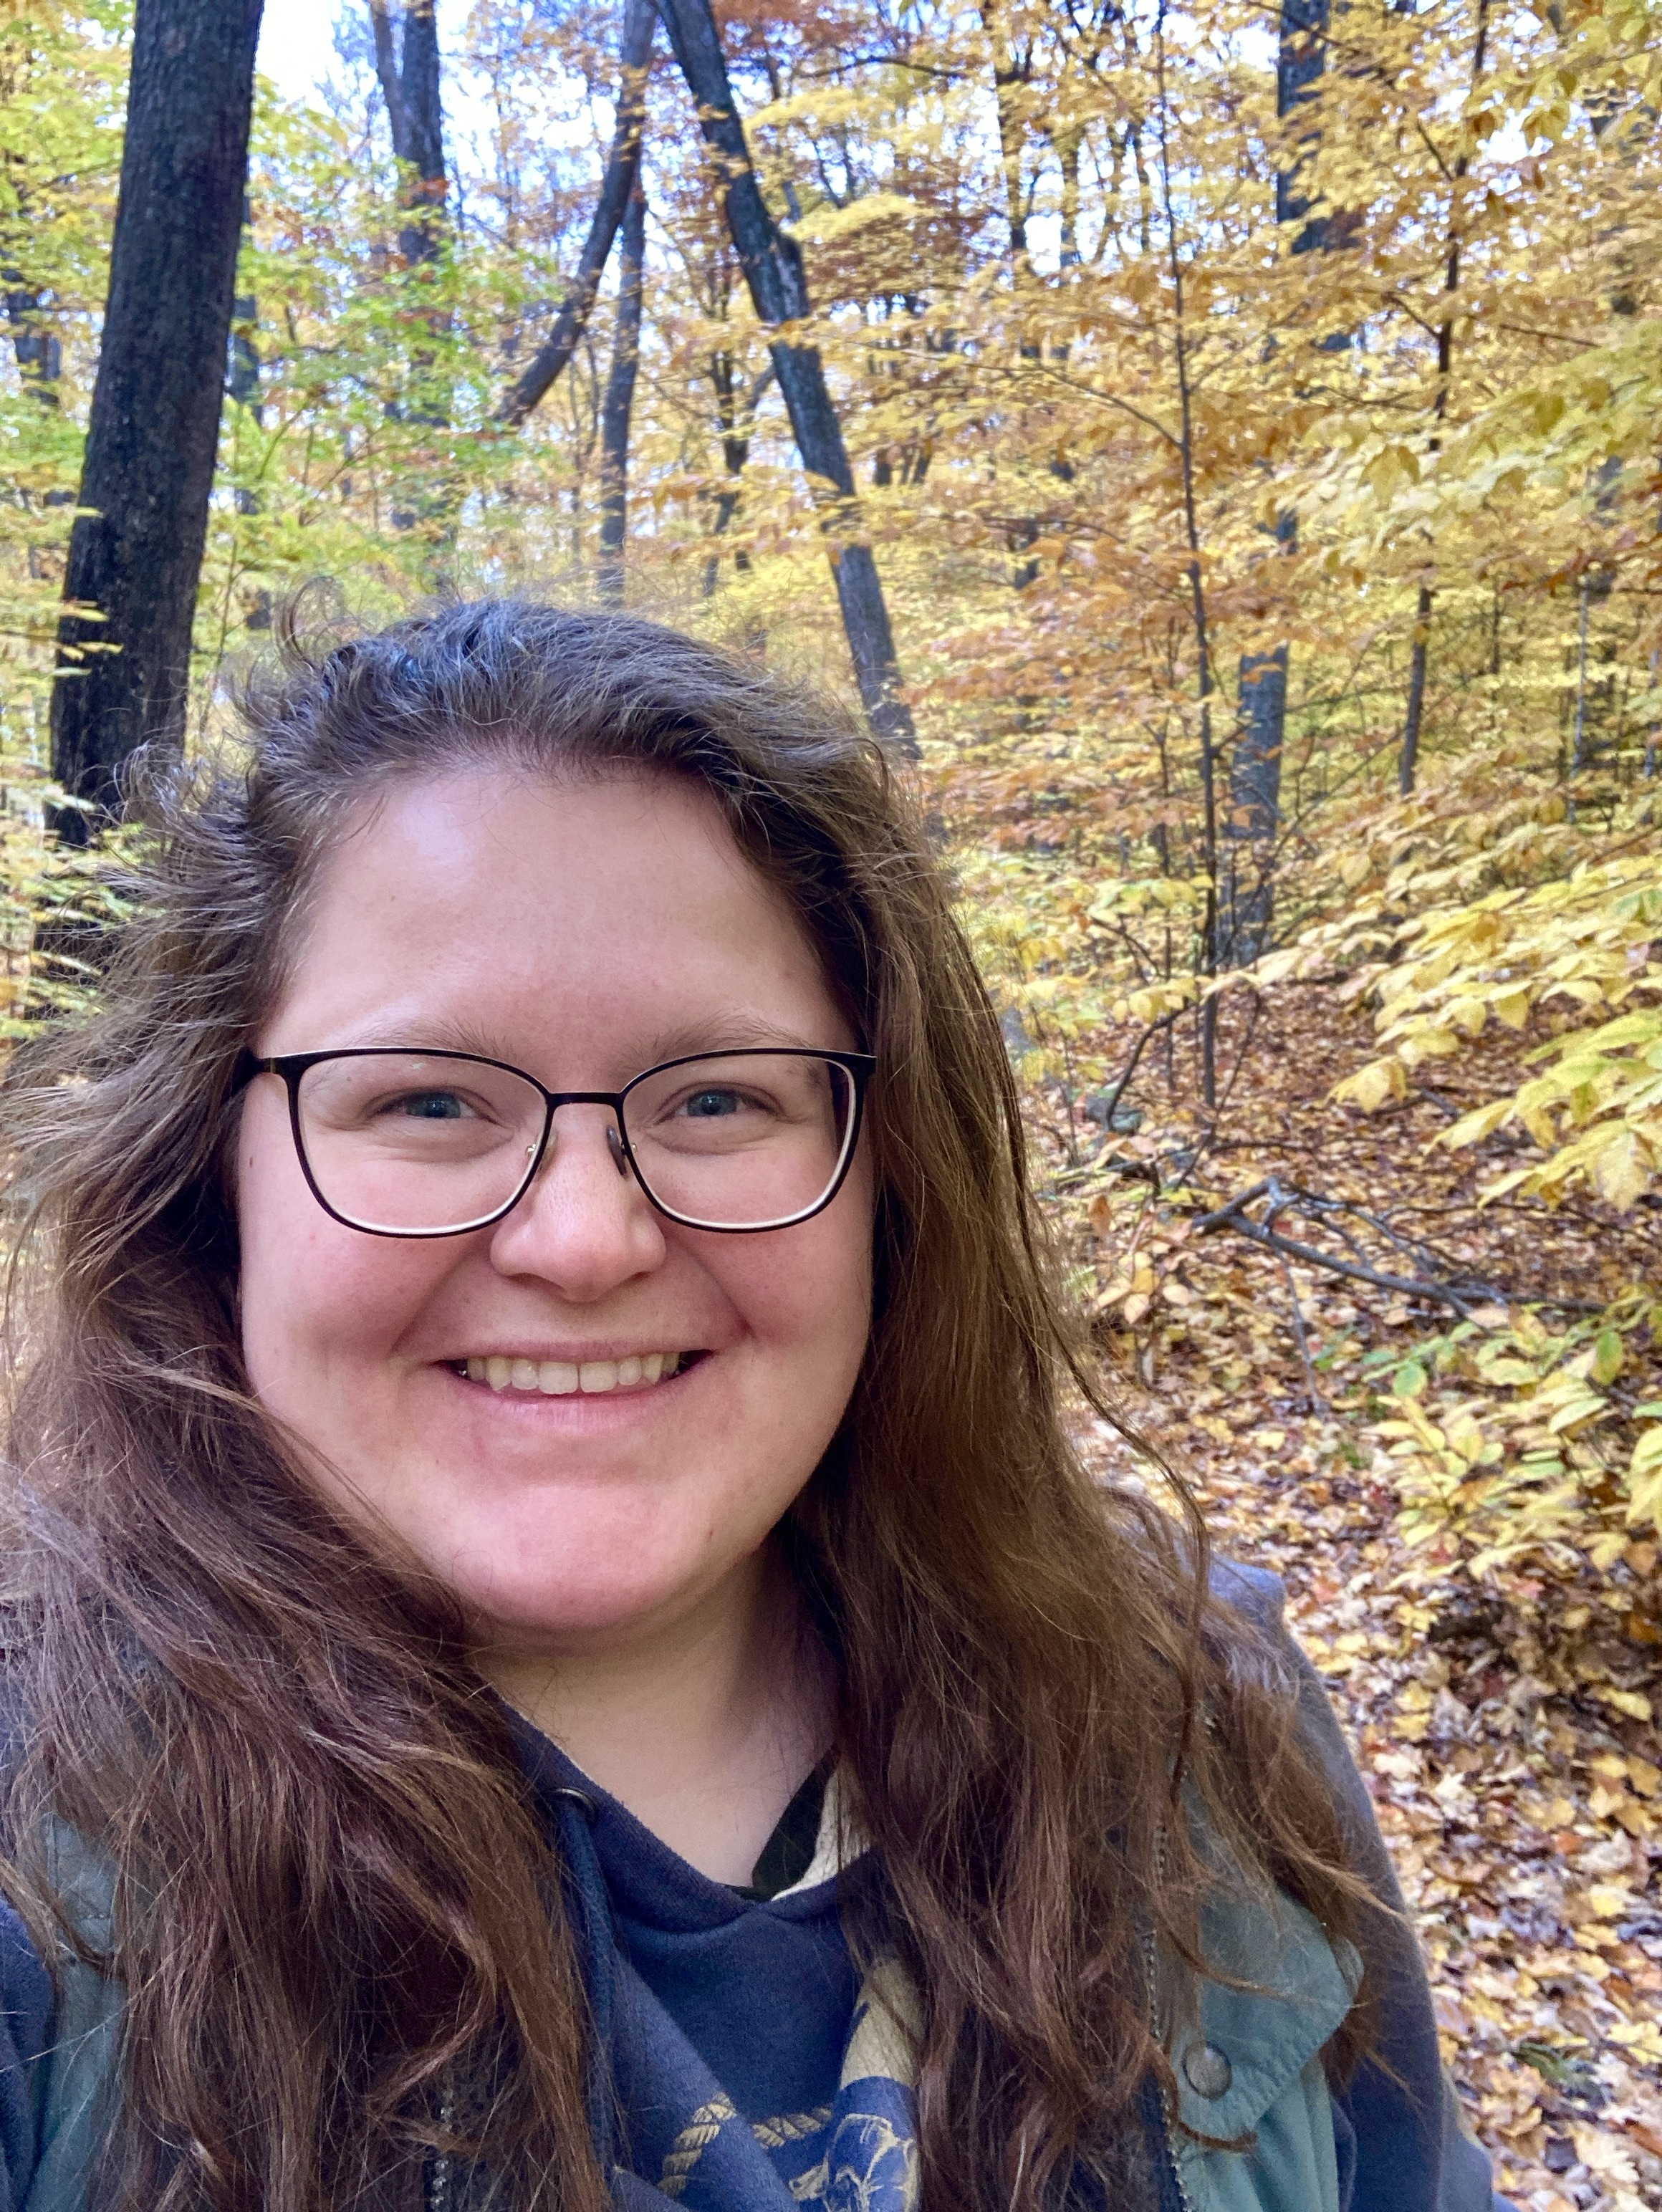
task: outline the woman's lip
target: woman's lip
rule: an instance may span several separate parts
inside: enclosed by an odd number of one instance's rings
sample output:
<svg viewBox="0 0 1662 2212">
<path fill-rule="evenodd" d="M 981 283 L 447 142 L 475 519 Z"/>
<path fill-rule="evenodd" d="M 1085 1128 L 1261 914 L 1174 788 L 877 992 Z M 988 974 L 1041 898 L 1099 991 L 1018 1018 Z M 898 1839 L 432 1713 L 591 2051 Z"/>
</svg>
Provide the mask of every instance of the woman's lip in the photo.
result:
<svg viewBox="0 0 1662 2212">
<path fill-rule="evenodd" d="M 514 1346 L 495 1344 L 484 1347 L 476 1345 L 463 1352 L 445 1355 L 434 1364 L 462 1369 L 470 1358 L 501 1358 L 514 1361 L 581 1365 L 609 1362 L 614 1364 L 626 1358 L 673 1352 L 684 1361 L 708 1355 L 708 1348 L 670 1336 L 646 1343 L 633 1343 L 615 1346 L 588 1346 L 579 1349 Z"/>
<path fill-rule="evenodd" d="M 445 1386 L 466 1394 L 463 1402 L 472 1413 L 552 1426 L 569 1433 L 605 1432 L 612 1427 L 649 1417 L 654 1410 L 673 1405 L 706 1363 L 701 1359 L 655 1383 L 599 1392 L 574 1392 L 552 1395 L 509 1386 L 496 1391 L 488 1383 L 472 1380 L 452 1362 L 438 1363 L 429 1370 L 443 1379 Z"/>
</svg>

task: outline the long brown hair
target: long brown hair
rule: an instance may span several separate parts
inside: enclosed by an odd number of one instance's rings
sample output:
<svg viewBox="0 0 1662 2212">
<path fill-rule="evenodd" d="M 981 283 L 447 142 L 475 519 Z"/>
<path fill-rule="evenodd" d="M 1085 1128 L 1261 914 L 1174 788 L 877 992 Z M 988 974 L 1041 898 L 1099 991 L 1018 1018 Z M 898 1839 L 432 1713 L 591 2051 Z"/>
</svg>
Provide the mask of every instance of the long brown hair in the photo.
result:
<svg viewBox="0 0 1662 2212">
<path fill-rule="evenodd" d="M 248 754 L 177 772 L 150 795 L 149 852 L 94 1019 L 32 1046 L 9 1084 L 20 1210 L 9 1692 L 26 1725 L 8 1816 L 15 1889 L 40 1913 L 46 1882 L 32 1844 L 53 1814 L 107 1851 L 118 1875 L 113 1971 L 128 1991 L 114 2197 L 130 2212 L 315 2212 L 404 2197 L 438 2126 L 441 2083 L 489 2079 L 466 2137 L 521 2208 L 594 2212 L 607 2200 L 585 2120 L 585 2007 L 557 1865 L 447 1597 L 371 1551 L 302 1478 L 248 1387 L 238 1345 L 236 1230 L 225 1176 L 238 1060 L 275 999 L 319 864 L 366 799 L 400 779 L 502 759 L 543 773 L 655 771 L 692 779 L 718 800 L 740 848 L 793 904 L 879 1062 L 868 1124 L 878 1193 L 878 1305 L 866 1364 L 842 1431 L 782 1533 L 841 1669 L 837 1753 L 886 1882 L 887 1932 L 921 1992 L 920 2161 L 928 2212 L 1033 2212 L 1165 2058 L 1150 2027 L 1146 1944 L 1197 1960 L 1205 1871 L 1186 1814 L 1195 1805 L 1247 1880 L 1289 1886 L 1336 1931 L 1355 1915 L 1330 1798 L 1292 1738 L 1288 1696 L 1241 1625 L 1205 1596 L 1205 1533 L 1179 1485 L 1175 1516 L 1082 1472 L 1059 1410 L 1069 1382 L 1088 1388 L 1049 1291 L 1026 1189 L 1019 1105 L 996 1024 L 918 823 L 877 748 L 835 710 L 703 644 L 626 617 L 485 602 L 306 654 L 247 696 Z"/>
</svg>

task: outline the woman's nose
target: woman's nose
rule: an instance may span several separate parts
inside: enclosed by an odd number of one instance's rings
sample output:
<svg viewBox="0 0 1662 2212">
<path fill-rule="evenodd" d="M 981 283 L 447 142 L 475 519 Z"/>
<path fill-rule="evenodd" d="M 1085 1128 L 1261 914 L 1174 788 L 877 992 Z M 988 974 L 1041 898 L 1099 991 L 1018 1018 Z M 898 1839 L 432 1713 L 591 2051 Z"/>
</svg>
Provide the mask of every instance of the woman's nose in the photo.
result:
<svg viewBox="0 0 1662 2212">
<path fill-rule="evenodd" d="M 566 1108 L 557 1115 L 537 1176 L 520 1201 L 493 1232 L 490 1249 L 493 1265 L 507 1275 L 539 1275 L 574 1301 L 591 1303 L 636 1274 L 648 1271 L 662 1261 L 666 1249 L 661 1224 L 630 1170 L 615 1121 L 603 1107 Z"/>
</svg>

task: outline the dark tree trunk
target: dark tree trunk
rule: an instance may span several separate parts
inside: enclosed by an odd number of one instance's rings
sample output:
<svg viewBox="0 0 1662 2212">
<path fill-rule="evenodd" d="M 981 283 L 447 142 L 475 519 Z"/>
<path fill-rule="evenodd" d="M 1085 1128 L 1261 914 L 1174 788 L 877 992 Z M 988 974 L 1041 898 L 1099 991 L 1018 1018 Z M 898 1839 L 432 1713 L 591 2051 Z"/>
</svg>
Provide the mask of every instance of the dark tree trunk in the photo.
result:
<svg viewBox="0 0 1662 2212">
<path fill-rule="evenodd" d="M 1277 57 L 1277 115 L 1282 118 L 1309 100 L 1324 72 L 1330 0 L 1282 0 Z M 1329 243 L 1330 216 L 1309 220 L 1310 202 L 1298 191 L 1302 157 L 1289 169 L 1276 173 L 1276 220 L 1282 225 L 1302 222 L 1305 227 L 1293 242 L 1294 253 L 1324 249 Z M 1312 131 L 1304 143 L 1312 144 L 1318 134 Z"/>
<path fill-rule="evenodd" d="M 839 603 L 861 700 L 873 732 L 896 751 L 916 757 L 916 745 L 910 712 L 899 695 L 899 674 L 886 602 L 871 547 L 858 539 L 859 510 L 851 467 L 818 349 L 776 338 L 770 349 L 803 464 L 819 491 Z M 774 222 L 763 198 L 732 91 L 709 0 L 661 0 L 662 15 L 679 64 L 697 105 L 701 126 L 721 176 L 728 225 L 758 314 L 774 327 L 805 320 L 812 312 L 801 249 Z"/>
<path fill-rule="evenodd" d="M 1409 684 L 1404 720 L 1398 759 L 1398 787 L 1401 796 L 1410 796 L 1415 788 L 1428 669 L 1429 629 L 1434 599 L 1431 588 L 1422 582 L 1417 594 L 1415 627 L 1411 644 Z"/>
<path fill-rule="evenodd" d="M 227 392 L 230 398 L 247 411 L 256 425 L 263 421 L 260 378 L 262 366 L 258 349 L 258 299 L 253 293 L 237 294 L 234 302 Z M 258 495 L 246 487 L 237 486 L 234 497 L 238 513 L 251 514 L 259 511 Z M 243 216 L 244 244 L 247 240 L 252 218 L 245 199 Z"/>
<path fill-rule="evenodd" d="M 1274 868 L 1279 823 L 1282 757 L 1284 737 L 1288 649 L 1284 642 L 1264 654 L 1243 657 L 1240 665 L 1237 730 L 1231 768 L 1228 817 L 1225 832 L 1224 945 L 1221 949 L 1221 965 L 1245 965 L 1258 958 L 1266 947 L 1273 919 Z"/>
<path fill-rule="evenodd" d="M 717 398 L 717 419 L 721 438 L 724 468 L 729 482 L 718 495 L 713 534 L 719 538 L 728 532 L 740 507 L 742 477 L 746 465 L 756 411 L 776 373 L 771 361 L 752 385 L 747 398 L 740 395 L 733 356 L 724 352 L 711 357 L 710 372 Z M 719 579 L 719 555 L 712 554 L 705 562 L 703 597 L 714 597 Z M 751 566 L 748 552 L 741 546 L 734 552 L 734 568 L 746 573 Z M 752 641 L 760 651 L 759 632 Z"/>
<path fill-rule="evenodd" d="M 1453 357 L 1454 304 L 1461 285 L 1461 188 L 1469 172 L 1470 155 L 1462 153 L 1453 164 L 1444 291 L 1446 304 L 1437 331 L 1436 390 L 1428 452 L 1435 456 L 1440 449 L 1442 427 L 1447 413 Z M 1408 797 L 1415 791 L 1423 728 L 1430 628 L 1435 591 L 1430 582 L 1422 580 L 1417 594 L 1405 715 L 1398 761 L 1399 795 Z M 1474 52 L 1471 87 L 1474 96 L 1485 66 L 1489 0 L 1478 0 L 1476 39 Z"/>
<path fill-rule="evenodd" d="M 1260 957 L 1271 936 L 1289 653 L 1283 641 L 1266 653 L 1243 655 L 1239 665 L 1237 727 L 1231 767 L 1229 815 L 1226 829 L 1225 957 L 1230 964 L 1246 964 Z M 1277 114 L 1282 119 L 1311 98 L 1324 71 L 1330 0 L 1282 0 L 1277 59 Z M 1303 157 L 1275 176 L 1277 223 L 1302 225 L 1290 248 L 1294 255 L 1325 250 L 1336 243 L 1333 216 L 1310 217 L 1310 202 L 1298 189 Z M 1276 538 L 1287 551 L 1296 544 L 1297 516 L 1289 511 L 1277 520 Z M 1304 143 L 1313 144 L 1317 133 L 1310 132 Z"/>
<path fill-rule="evenodd" d="M 395 38 L 390 0 L 368 0 L 377 74 L 385 100 L 395 157 L 399 164 L 399 200 L 405 216 L 399 232 L 399 251 L 405 271 L 413 276 L 411 301 L 417 320 L 438 341 L 447 327 L 449 317 L 423 288 L 443 246 L 447 191 L 435 0 L 402 0 L 400 35 Z M 389 406 L 389 413 L 407 422 L 441 428 L 449 422 L 449 396 L 435 376 L 436 349 L 417 342 L 409 358 L 411 390 L 405 398 Z M 427 523 L 446 541 L 448 499 L 442 468 L 429 459 L 420 465 L 393 503 L 393 528 L 405 532 Z"/>
<path fill-rule="evenodd" d="M 377 72 L 386 101 L 395 156 L 405 169 L 401 197 L 411 218 L 400 231 L 400 250 L 407 266 L 435 259 L 441 246 L 447 187 L 443 140 L 440 65 L 435 0 L 405 0 L 401 52 L 396 52 L 388 0 L 369 0 Z"/>
<path fill-rule="evenodd" d="M 594 214 L 575 274 L 548 337 L 506 397 L 498 413 L 511 428 L 521 424 L 568 364 L 586 325 L 614 237 L 630 204 L 639 171 L 641 133 L 644 119 L 647 72 L 658 15 L 654 0 L 626 0 L 620 47 L 620 74 L 613 141 Z"/>
<path fill-rule="evenodd" d="M 601 523 L 599 580 L 601 596 L 621 604 L 624 588 L 624 552 L 627 533 L 627 475 L 632 407 L 637 372 L 642 322 L 646 201 L 638 174 L 621 226 L 619 282 L 613 355 L 602 411 Z"/>
<path fill-rule="evenodd" d="M 5 283 L 4 305 L 12 333 L 15 356 L 22 383 L 43 407 L 55 410 L 58 404 L 57 386 L 61 374 L 61 343 L 46 315 L 41 291 L 29 286 L 21 271 L 9 269 L 0 275 L 0 283 Z"/>
<path fill-rule="evenodd" d="M 64 598 L 102 611 L 101 623 L 66 613 L 60 628 L 60 675 L 52 702 L 53 771 L 69 792 L 111 811 L 118 805 L 117 766 L 147 739 L 178 745 L 184 737 L 192 629 L 214 466 L 244 197 L 255 53 L 262 0 L 137 0 L 125 137 L 108 295 L 78 503 L 85 508 L 72 537 Z M 61 832 L 78 842 L 88 834 L 82 817 L 65 815 Z"/>
</svg>

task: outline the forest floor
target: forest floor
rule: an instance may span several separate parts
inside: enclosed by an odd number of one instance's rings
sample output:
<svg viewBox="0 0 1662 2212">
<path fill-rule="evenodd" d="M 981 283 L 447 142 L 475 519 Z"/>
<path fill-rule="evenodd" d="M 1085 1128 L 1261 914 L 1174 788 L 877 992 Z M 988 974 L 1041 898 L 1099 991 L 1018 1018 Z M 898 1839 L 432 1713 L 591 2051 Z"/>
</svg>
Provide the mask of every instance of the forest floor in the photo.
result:
<svg viewBox="0 0 1662 2212">
<path fill-rule="evenodd" d="M 1506 1161 L 1424 1149 L 1453 1113 L 1508 1087 L 1477 1048 L 1430 1072 L 1439 1088 L 1373 1118 L 1327 1102 L 1333 1083 L 1373 1056 L 1370 1023 L 1315 985 L 1272 993 L 1247 1032 L 1244 1010 L 1227 1015 L 1219 1061 L 1228 1101 L 1201 1160 L 1196 1116 L 1172 1102 L 1190 1088 L 1156 1056 L 1129 1100 L 1144 1111 L 1141 1128 L 1123 1139 L 1088 1131 L 1056 1090 L 1033 1093 L 1034 1131 L 1082 1291 L 1099 1284 L 1097 1335 L 1127 1420 L 1194 1484 L 1222 1550 L 1284 1577 L 1289 1623 L 1329 1684 L 1394 1856 L 1427 1952 L 1445 2052 L 1504 2191 L 1533 2212 L 1632 2212 L 1662 2203 L 1662 1626 L 1656 1619 L 1656 1547 L 1634 1541 L 1618 1571 L 1470 1576 L 1409 1541 L 1400 1522 L 1399 1466 L 1378 1436 L 1388 1363 L 1450 1328 L 1450 1312 L 1294 1265 L 1232 1233 L 1195 1234 L 1200 1216 L 1270 1174 L 1420 1228 L 1508 1300 L 1478 1325 L 1501 1326 L 1533 1300 L 1604 1304 L 1638 1282 L 1662 1298 L 1662 1213 L 1514 1202 L 1477 1211 L 1475 1192 Z M 1150 1162 L 1190 1188 L 1128 1204 L 1124 1189 Z M 1160 1254 L 1156 1280 L 1127 1298 L 1128 1246 Z M 1638 1398 L 1662 1396 L 1662 1349 L 1653 1324 L 1649 1360 L 1631 1381 Z M 1092 1152 L 1110 1163 L 1113 1204 L 1083 1205 Z M 1093 1425 L 1101 1464 L 1129 1464 L 1120 1440 Z"/>
</svg>

